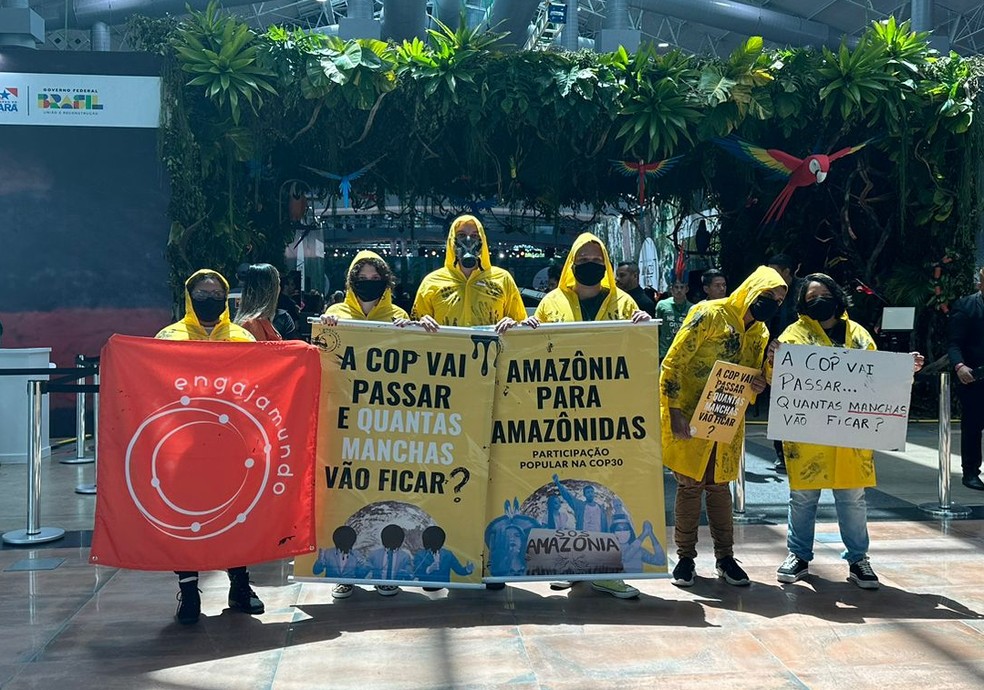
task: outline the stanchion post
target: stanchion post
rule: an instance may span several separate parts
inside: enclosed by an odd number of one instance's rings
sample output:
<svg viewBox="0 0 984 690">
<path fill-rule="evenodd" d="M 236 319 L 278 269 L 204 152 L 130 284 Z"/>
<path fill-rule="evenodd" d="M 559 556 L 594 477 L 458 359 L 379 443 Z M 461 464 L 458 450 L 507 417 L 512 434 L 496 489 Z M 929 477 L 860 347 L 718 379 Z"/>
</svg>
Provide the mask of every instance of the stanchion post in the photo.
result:
<svg viewBox="0 0 984 690">
<path fill-rule="evenodd" d="M 70 457 L 63 458 L 59 462 L 63 464 L 85 464 L 94 462 L 94 456 L 87 455 L 85 446 L 86 428 L 86 395 L 83 391 L 76 394 L 76 433 L 77 437 L 76 448 L 76 453 L 74 458 Z M 77 369 L 85 367 L 85 356 L 80 354 L 75 359 Z M 84 378 L 80 382 L 82 383 L 86 382 Z"/>
<path fill-rule="evenodd" d="M 64 537 L 64 530 L 59 528 L 40 527 L 40 520 L 43 422 L 43 380 L 30 380 L 27 385 L 28 423 L 27 529 L 3 533 L 3 541 L 10 544 L 23 545 L 53 541 Z"/>
<path fill-rule="evenodd" d="M 745 444 L 744 439 L 742 441 L 739 461 L 738 476 L 732 485 L 733 511 L 736 516 L 743 516 L 745 513 L 745 499 L 746 495 L 745 478 Z"/>
<path fill-rule="evenodd" d="M 745 476 L 746 462 L 746 453 L 745 440 L 743 436 L 741 444 L 738 472 L 736 480 L 732 483 L 733 513 L 733 522 L 742 524 L 758 523 L 764 521 L 764 515 L 756 514 L 751 515 L 746 512 L 746 480 Z"/>
<path fill-rule="evenodd" d="M 939 467 L 938 486 L 938 504 L 927 503 L 919 505 L 919 509 L 936 517 L 949 518 L 963 518 L 970 515 L 971 511 L 968 507 L 952 503 L 950 497 L 951 453 L 951 435 L 952 431 L 951 414 L 950 371 L 943 371 L 940 375 L 939 423 L 938 428 L 938 463 Z"/>
<path fill-rule="evenodd" d="M 74 491 L 79 494 L 88 495 L 92 495 L 96 494 L 96 482 L 98 471 L 99 420 L 99 391 L 97 390 L 93 395 L 93 409 L 94 419 L 93 432 L 94 450 L 93 454 L 94 474 L 93 483 L 89 484 L 79 484 Z M 93 382 L 98 388 L 100 380 L 100 376 L 97 372 L 93 377 Z"/>
</svg>

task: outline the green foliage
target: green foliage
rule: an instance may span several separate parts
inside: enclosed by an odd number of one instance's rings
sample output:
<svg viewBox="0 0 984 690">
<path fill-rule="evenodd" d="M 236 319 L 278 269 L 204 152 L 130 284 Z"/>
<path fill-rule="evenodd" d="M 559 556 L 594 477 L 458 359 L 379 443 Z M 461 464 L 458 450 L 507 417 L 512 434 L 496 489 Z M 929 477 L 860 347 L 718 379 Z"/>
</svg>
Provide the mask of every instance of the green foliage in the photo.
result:
<svg viewBox="0 0 984 690">
<path fill-rule="evenodd" d="M 982 209 L 977 193 L 984 150 L 979 91 L 984 59 L 937 55 L 926 43 L 927 36 L 892 18 L 872 25 L 854 47 L 766 51 L 760 38 L 749 39 L 724 60 L 642 49 L 636 53 L 498 52 L 499 33 L 440 25 L 425 37 L 395 45 L 369 40 L 343 41 L 335 37 L 272 26 L 262 37 L 212 5 L 174 29 L 168 42 L 166 25 L 134 24 L 135 42 L 149 50 L 163 49 L 167 62 L 161 150 L 171 179 L 173 233 L 168 249 L 176 283 L 201 264 L 227 270 L 243 259 L 277 261 L 294 230 L 284 220 L 282 186 L 297 178 L 329 195 L 338 187 L 310 174 L 304 166 L 341 173 L 376 164 L 353 185 L 353 203 L 367 209 L 387 195 L 401 199 L 408 211 L 422 202 L 447 209 L 491 197 L 518 210 L 553 219 L 569 208 L 624 207 L 636 184 L 612 173 L 611 161 L 685 157 L 673 171 L 649 186 L 652 201 L 689 209 L 706 198 L 720 211 L 721 262 L 730 274 L 742 275 L 770 252 L 787 251 L 803 260 L 803 270 L 826 270 L 845 283 L 857 278 L 900 303 L 919 305 L 932 314 L 919 323 L 938 329 L 944 305 L 966 286 Z M 799 189 L 779 224 L 762 228 L 761 217 L 783 185 L 723 155 L 710 140 L 733 133 L 762 147 L 779 149 L 798 157 L 870 141 L 863 150 L 834 163 L 825 184 Z M 875 314 L 876 300 L 859 295 L 858 314 Z M 949 257 L 946 275 L 932 279 L 933 265 Z"/>
<path fill-rule="evenodd" d="M 254 109 L 262 106 L 262 93 L 278 94 L 267 78 L 272 74 L 257 63 L 258 53 L 254 32 L 230 16 L 220 16 L 218 1 L 212 0 L 203 12 L 191 12 L 188 20 L 182 24 L 176 36 L 174 46 L 183 70 L 196 76 L 188 82 L 188 86 L 202 86 L 206 95 L 213 101 L 222 113 L 228 112 L 234 124 L 238 126 L 241 116 L 240 98 L 244 100 Z"/>
<path fill-rule="evenodd" d="M 672 156 L 682 140 L 693 143 L 690 127 L 699 121 L 701 114 L 695 86 L 699 73 L 692 65 L 692 59 L 676 50 L 659 56 L 650 48 L 641 48 L 627 68 L 622 87 L 622 108 L 619 114 L 622 124 L 615 138 L 623 140 L 623 148 L 635 158 L 642 157 L 650 160 Z"/>
</svg>

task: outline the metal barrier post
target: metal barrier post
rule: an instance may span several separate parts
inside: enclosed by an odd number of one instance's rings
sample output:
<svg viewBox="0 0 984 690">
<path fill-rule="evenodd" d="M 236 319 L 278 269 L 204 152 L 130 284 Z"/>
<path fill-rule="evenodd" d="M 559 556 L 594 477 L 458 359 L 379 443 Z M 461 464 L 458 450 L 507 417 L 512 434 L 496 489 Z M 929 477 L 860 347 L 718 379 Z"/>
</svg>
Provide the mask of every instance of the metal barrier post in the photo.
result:
<svg viewBox="0 0 984 690">
<path fill-rule="evenodd" d="M 93 393 L 93 411 L 94 415 L 93 436 L 94 447 L 93 458 L 94 469 L 95 475 L 91 484 L 80 484 L 75 488 L 75 493 L 86 495 L 92 495 L 96 494 L 96 480 L 98 472 L 98 449 L 99 427 L 99 393 L 98 390 Z M 97 372 L 93 377 L 94 384 L 98 387 L 100 380 L 100 376 Z"/>
<path fill-rule="evenodd" d="M 40 527 L 40 518 L 42 453 L 42 439 L 43 385 L 44 381 L 30 380 L 27 385 L 28 419 L 28 462 L 27 529 L 7 532 L 2 535 L 3 541 L 10 544 L 23 545 L 53 541 L 64 537 L 64 530 L 60 528 Z"/>
<path fill-rule="evenodd" d="M 86 430 L 86 395 L 83 391 L 76 394 L 76 430 L 77 436 L 75 458 L 67 457 L 60 460 L 60 464 L 68 464 L 72 465 L 83 464 L 94 462 L 94 455 L 87 455 L 85 446 Z M 84 355 L 75 355 L 76 367 L 80 368 L 85 367 L 85 359 Z M 84 378 L 80 382 L 85 383 Z"/>
<path fill-rule="evenodd" d="M 733 504 L 733 522 L 741 524 L 745 524 L 758 523 L 763 521 L 765 516 L 761 514 L 748 514 L 746 511 L 746 481 L 745 476 L 746 454 L 745 440 L 743 436 L 741 444 L 738 473 L 737 479 L 731 484 Z"/>
<path fill-rule="evenodd" d="M 971 515 L 971 510 L 965 506 L 952 503 L 950 497 L 951 453 L 951 416 L 950 393 L 950 371 L 943 371 L 940 376 L 939 422 L 938 433 L 938 449 L 939 465 L 938 488 L 938 504 L 928 503 L 919 505 L 919 509 L 936 517 L 949 518 L 963 518 Z"/>
</svg>

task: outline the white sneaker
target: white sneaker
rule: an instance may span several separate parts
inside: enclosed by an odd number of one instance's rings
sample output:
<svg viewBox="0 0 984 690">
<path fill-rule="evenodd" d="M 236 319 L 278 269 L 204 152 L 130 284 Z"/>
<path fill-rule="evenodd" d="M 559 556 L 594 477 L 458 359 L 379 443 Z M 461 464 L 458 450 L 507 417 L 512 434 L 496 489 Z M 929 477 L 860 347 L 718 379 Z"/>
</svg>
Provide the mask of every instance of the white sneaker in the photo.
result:
<svg viewBox="0 0 984 690">
<path fill-rule="evenodd" d="M 400 588 L 398 586 L 388 585 L 376 585 L 375 588 L 378 594 L 382 596 L 395 596 L 400 592 Z"/>
<path fill-rule="evenodd" d="M 335 599 L 344 599 L 350 597 L 354 590 L 354 586 L 349 584 L 337 584 L 333 587 L 331 595 Z"/>
</svg>

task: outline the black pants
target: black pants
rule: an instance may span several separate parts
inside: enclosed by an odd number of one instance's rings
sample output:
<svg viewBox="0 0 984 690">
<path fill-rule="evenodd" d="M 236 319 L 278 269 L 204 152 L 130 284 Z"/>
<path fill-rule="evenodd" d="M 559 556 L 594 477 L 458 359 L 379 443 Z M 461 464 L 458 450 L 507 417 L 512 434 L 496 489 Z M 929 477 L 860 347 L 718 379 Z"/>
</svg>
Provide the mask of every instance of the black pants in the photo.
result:
<svg viewBox="0 0 984 690">
<path fill-rule="evenodd" d="M 964 477 L 975 477 L 980 475 L 982 463 L 982 432 L 984 432 L 984 382 L 976 382 L 969 385 L 959 384 L 958 391 L 962 406 L 961 427 L 961 462 Z"/>
</svg>

